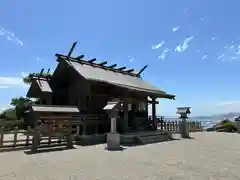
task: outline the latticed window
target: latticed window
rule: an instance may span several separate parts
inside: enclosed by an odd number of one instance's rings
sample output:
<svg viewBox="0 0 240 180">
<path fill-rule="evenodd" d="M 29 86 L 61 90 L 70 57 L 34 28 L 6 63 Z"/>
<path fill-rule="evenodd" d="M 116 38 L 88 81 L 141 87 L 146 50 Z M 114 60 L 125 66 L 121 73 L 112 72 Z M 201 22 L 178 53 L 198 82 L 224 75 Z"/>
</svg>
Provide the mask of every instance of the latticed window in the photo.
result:
<svg viewBox="0 0 240 180">
<path fill-rule="evenodd" d="M 132 104 L 128 104 L 128 111 L 131 111 L 132 109 Z"/>
<path fill-rule="evenodd" d="M 141 102 L 140 104 L 139 102 L 138 109 L 140 111 L 146 111 L 146 103 L 145 102 Z"/>
</svg>

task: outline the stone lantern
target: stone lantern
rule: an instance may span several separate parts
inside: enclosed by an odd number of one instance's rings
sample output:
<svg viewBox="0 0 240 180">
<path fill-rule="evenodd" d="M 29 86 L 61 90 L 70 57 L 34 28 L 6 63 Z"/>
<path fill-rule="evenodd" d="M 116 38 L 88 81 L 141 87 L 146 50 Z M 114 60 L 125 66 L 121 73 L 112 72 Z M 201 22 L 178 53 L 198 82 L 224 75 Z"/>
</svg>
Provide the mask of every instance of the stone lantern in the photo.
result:
<svg viewBox="0 0 240 180">
<path fill-rule="evenodd" d="M 237 132 L 240 133 L 240 117 L 239 117 L 235 119 L 236 124 Z"/>
<path fill-rule="evenodd" d="M 107 113 L 111 120 L 111 130 L 108 134 L 107 132 L 107 149 L 110 150 L 116 150 L 120 149 L 120 135 L 117 131 L 117 119 L 120 106 L 120 102 L 118 101 L 109 101 L 105 107 L 103 108 Z"/>
<path fill-rule="evenodd" d="M 189 114 L 191 113 L 190 108 L 191 107 L 179 107 L 178 109 L 177 107 L 177 112 L 175 113 L 180 114 L 179 120 L 180 118 L 181 120 L 181 122 L 179 128 L 181 137 L 183 138 L 187 138 L 191 137 L 189 135 L 189 130 L 187 125 L 187 121 L 188 115 Z"/>
</svg>

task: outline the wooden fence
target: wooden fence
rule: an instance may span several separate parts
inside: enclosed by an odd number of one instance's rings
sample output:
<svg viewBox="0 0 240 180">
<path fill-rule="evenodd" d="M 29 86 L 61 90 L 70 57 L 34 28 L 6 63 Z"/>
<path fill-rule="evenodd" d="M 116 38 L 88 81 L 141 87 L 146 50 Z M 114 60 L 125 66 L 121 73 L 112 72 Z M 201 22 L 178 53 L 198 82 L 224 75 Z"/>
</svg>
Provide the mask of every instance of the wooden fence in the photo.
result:
<svg viewBox="0 0 240 180">
<path fill-rule="evenodd" d="M 32 131 L 30 127 L 25 128 L 27 130 L 24 130 L 24 121 L 23 120 L 19 120 L 9 121 L 0 120 L 0 152 L 3 151 L 8 151 L 20 149 L 28 149 L 32 146 L 33 134 L 34 130 L 33 129 Z M 46 137 L 41 137 L 40 142 L 41 140 L 41 145 L 48 147 L 62 146 L 67 144 L 63 141 L 63 139 L 50 136 Z"/>
<path fill-rule="evenodd" d="M 28 132 L 28 128 L 27 130 L 22 130 L 23 122 L 22 120 L 7 121 L 1 120 L 0 121 L 0 148 L 4 148 L 19 147 L 19 146 L 23 147 L 27 147 L 30 145 L 31 139 L 27 132 Z"/>
<path fill-rule="evenodd" d="M 34 130 L 31 130 L 30 127 L 24 127 L 24 121 L 22 120 L 6 121 L 0 119 L 0 152 L 3 150 L 8 149 L 12 149 L 12 150 L 20 148 L 27 148 L 25 149 L 32 147 L 32 143 L 33 135 Z M 158 118 L 158 129 L 160 129 L 173 132 L 173 133 L 177 133 L 179 132 L 179 128 L 181 124 L 181 121 L 177 120 L 173 121 L 165 121 L 161 118 Z M 41 145 L 44 145 L 48 147 L 66 145 L 66 140 L 61 138 L 56 137 L 56 136 L 49 135 L 44 137 L 41 137 L 40 142 L 41 140 Z M 202 129 L 201 122 L 189 121 L 188 122 L 188 127 L 190 132 L 202 131 Z M 79 126 L 79 122 L 77 122 L 74 134 L 77 133 L 78 135 L 80 130 Z M 71 131 L 73 130 L 72 128 Z"/>
</svg>

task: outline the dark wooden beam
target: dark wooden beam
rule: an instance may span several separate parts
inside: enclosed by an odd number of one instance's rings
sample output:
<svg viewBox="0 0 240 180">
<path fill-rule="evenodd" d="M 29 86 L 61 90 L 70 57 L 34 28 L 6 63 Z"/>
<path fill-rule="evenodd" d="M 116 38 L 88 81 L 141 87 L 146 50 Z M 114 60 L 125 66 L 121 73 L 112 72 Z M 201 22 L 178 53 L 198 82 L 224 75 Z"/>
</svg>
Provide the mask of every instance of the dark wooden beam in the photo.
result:
<svg viewBox="0 0 240 180">
<path fill-rule="evenodd" d="M 148 102 L 146 103 L 151 104 L 154 102 L 151 100 L 146 100 L 143 98 L 132 97 L 128 97 L 127 96 L 126 101 L 130 103 L 135 102 Z M 103 93 L 96 93 L 93 95 L 102 97 L 109 96 L 109 94 Z M 119 101 L 122 102 L 124 101 L 122 99 L 124 98 L 119 98 Z M 155 104 L 159 104 L 159 100 L 158 102 L 156 99 Z M 113 94 L 112 94 L 110 95 L 115 95 Z"/>
<path fill-rule="evenodd" d="M 85 55 L 81 55 L 76 57 L 77 60 L 80 60 L 85 57 L 83 56 Z"/>
<path fill-rule="evenodd" d="M 71 55 L 77 43 L 77 41 L 73 43 L 71 48 L 67 56 L 68 59 Z"/>
<path fill-rule="evenodd" d="M 98 64 L 98 65 L 102 66 L 108 63 L 109 62 L 105 61 Z"/>
<path fill-rule="evenodd" d="M 39 75 L 40 76 L 43 74 L 44 70 L 44 68 L 42 68 Z"/>
<path fill-rule="evenodd" d="M 106 67 L 110 68 L 113 68 L 117 66 L 117 64 L 114 64 Z"/>
<path fill-rule="evenodd" d="M 128 69 L 130 70 L 126 70 L 125 72 L 130 73 L 134 71 L 134 69 Z"/>
<path fill-rule="evenodd" d="M 96 58 L 94 58 L 87 61 L 90 63 L 92 63 L 96 61 Z"/>
<path fill-rule="evenodd" d="M 64 55 L 60 54 L 55 54 L 55 55 L 57 58 L 57 62 L 60 62 L 60 60 L 69 60 L 75 62 L 79 62 L 75 59 L 77 58 L 68 57 Z M 115 68 L 117 69 L 112 68 L 111 70 L 110 68 L 108 69 L 116 72 L 117 71 L 121 73 L 128 73 L 128 75 L 136 76 L 138 74 L 132 73 L 130 73 L 135 70 L 127 70 L 131 72 L 124 71 L 121 71 L 127 68 L 124 66 L 125 67 Z M 107 64 L 107 61 L 105 61 L 103 62 L 98 64 L 94 64 L 92 65 L 97 65 L 97 66 L 102 68 L 106 68 L 108 67 L 103 65 Z M 95 61 L 96 60 L 94 57 L 94 59 L 87 61 L 81 60 L 81 63 L 89 65 L 89 63 L 91 63 Z"/>
<path fill-rule="evenodd" d="M 116 70 L 118 70 L 122 71 L 122 70 L 126 69 L 125 65 L 124 67 L 121 67 Z"/>
<path fill-rule="evenodd" d="M 141 73 L 149 66 L 147 65 L 146 65 L 137 73 L 137 77 L 140 77 Z"/>
<path fill-rule="evenodd" d="M 151 104 L 154 102 L 151 100 L 147 100 L 148 103 Z M 155 104 L 159 104 L 159 101 L 155 101 Z"/>
</svg>

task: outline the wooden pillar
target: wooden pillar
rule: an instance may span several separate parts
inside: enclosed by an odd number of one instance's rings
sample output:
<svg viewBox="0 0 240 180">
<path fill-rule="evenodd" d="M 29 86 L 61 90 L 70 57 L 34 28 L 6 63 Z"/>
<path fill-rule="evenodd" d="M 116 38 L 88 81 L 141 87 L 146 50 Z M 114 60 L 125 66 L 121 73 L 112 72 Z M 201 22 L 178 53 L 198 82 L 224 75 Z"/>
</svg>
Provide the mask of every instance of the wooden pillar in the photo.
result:
<svg viewBox="0 0 240 180">
<path fill-rule="evenodd" d="M 35 128 L 34 133 L 32 138 L 32 142 L 31 151 L 32 153 L 36 153 L 38 148 L 40 144 L 41 137 L 40 132 L 40 127 L 36 127 L 36 130 Z"/>
<path fill-rule="evenodd" d="M 148 116 L 148 102 L 146 100 L 145 106 L 145 110 L 147 113 L 147 118 Z"/>
<path fill-rule="evenodd" d="M 78 124 L 76 130 L 76 135 L 79 135 L 80 133 L 80 126 Z"/>
<path fill-rule="evenodd" d="M 97 122 L 95 125 L 95 133 L 98 134 L 98 131 L 99 127 L 98 129 L 99 124 Z"/>
<path fill-rule="evenodd" d="M 160 119 L 161 130 L 163 130 L 163 116 L 161 116 Z"/>
<path fill-rule="evenodd" d="M 147 99 L 146 97 L 146 102 L 144 103 L 145 105 L 146 119 L 146 129 L 150 128 L 149 127 L 149 122 L 150 124 L 149 120 L 148 109 L 148 104 Z"/>
<path fill-rule="evenodd" d="M 85 135 L 86 133 L 86 123 L 84 121 L 83 125 L 83 129 L 82 134 Z"/>
<path fill-rule="evenodd" d="M 128 102 L 126 100 L 123 102 L 124 116 L 124 123 L 123 132 L 126 132 L 128 128 Z"/>
<path fill-rule="evenodd" d="M 152 114 L 153 128 L 156 129 L 157 129 L 156 115 L 156 99 L 154 96 L 152 99 Z"/>
<path fill-rule="evenodd" d="M 52 105 L 52 94 L 48 95 L 48 96 L 46 100 L 47 105 Z"/>
<path fill-rule="evenodd" d="M 66 138 L 67 144 L 67 148 L 73 148 L 73 141 L 72 130 L 72 126 L 70 122 L 68 125 L 68 133 Z"/>
<path fill-rule="evenodd" d="M 132 103 L 132 109 L 133 115 L 131 120 L 132 122 L 132 128 L 135 129 L 136 129 L 136 113 L 138 105 L 137 103 Z"/>
<path fill-rule="evenodd" d="M 83 127 L 82 131 L 82 135 L 85 135 L 86 134 L 87 126 L 87 122 L 86 124 L 87 118 L 86 116 L 83 120 L 83 124 L 82 127 Z"/>
</svg>

